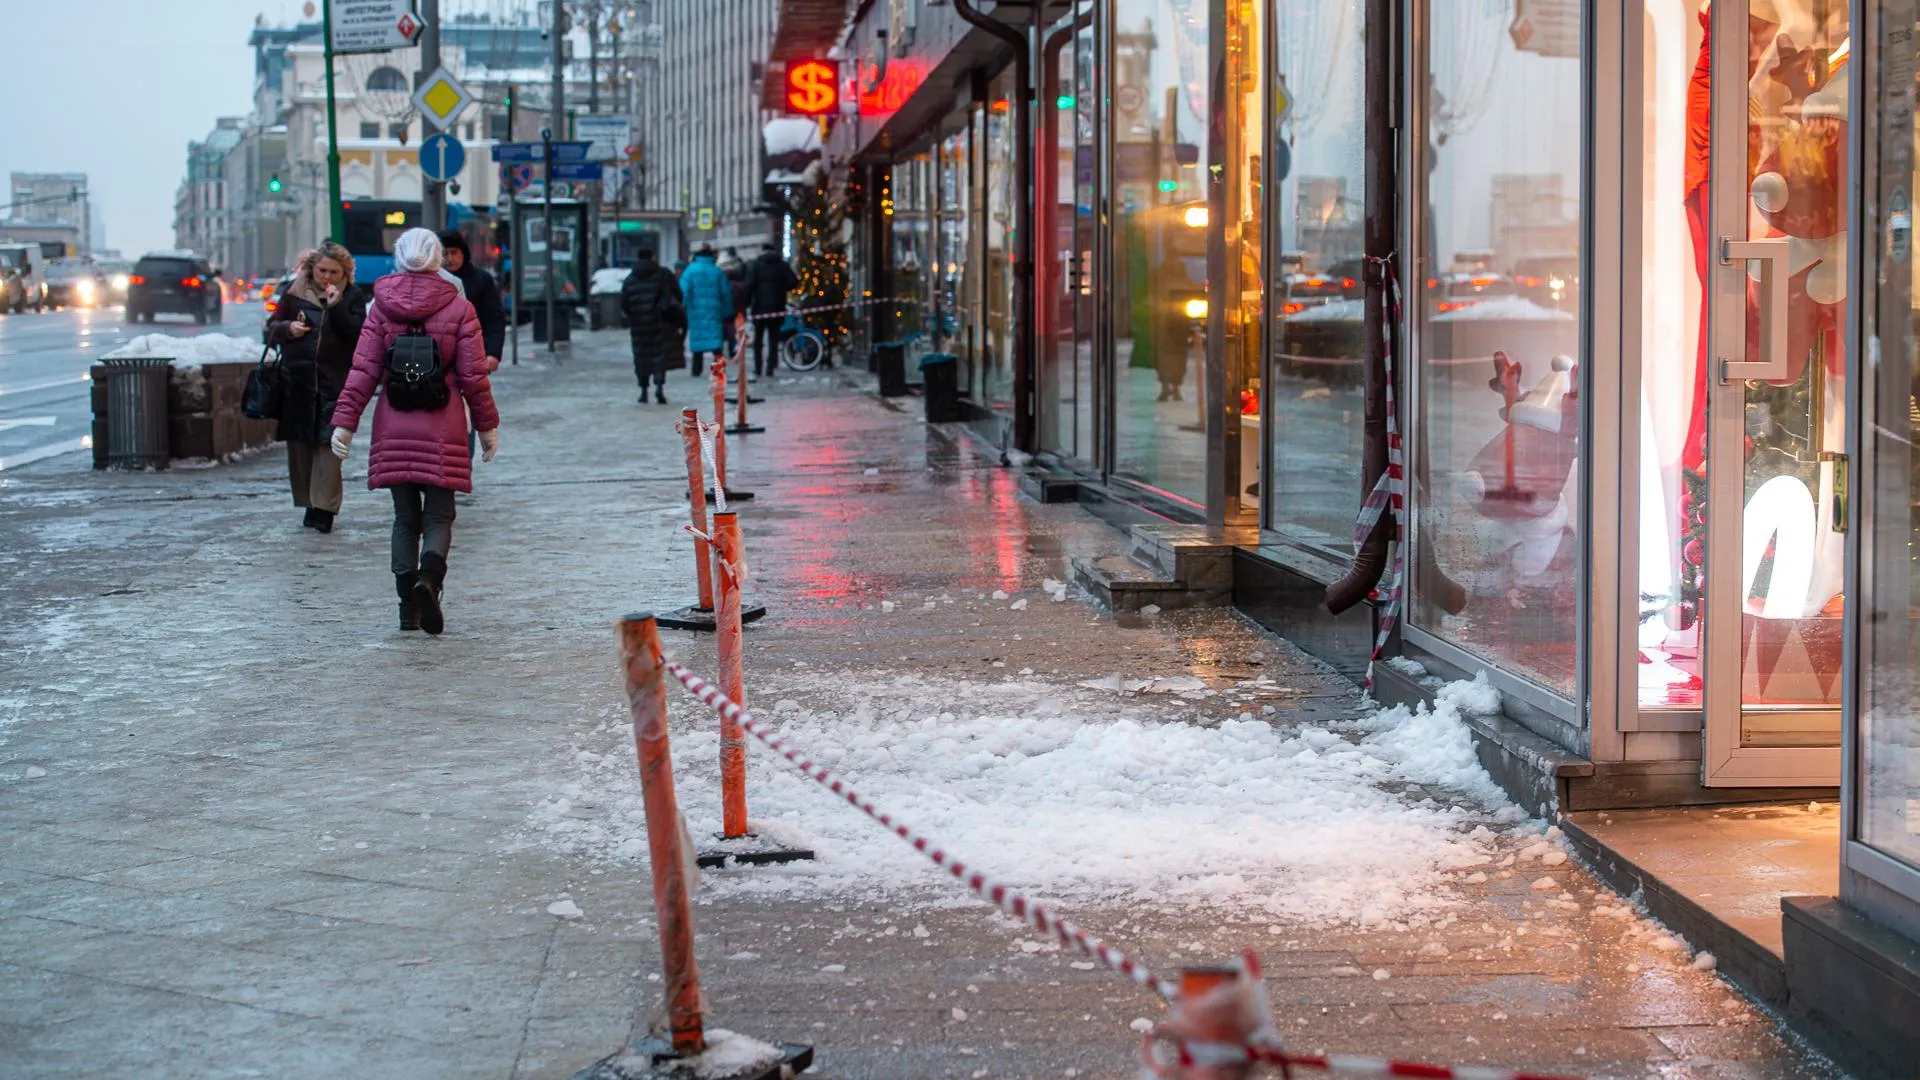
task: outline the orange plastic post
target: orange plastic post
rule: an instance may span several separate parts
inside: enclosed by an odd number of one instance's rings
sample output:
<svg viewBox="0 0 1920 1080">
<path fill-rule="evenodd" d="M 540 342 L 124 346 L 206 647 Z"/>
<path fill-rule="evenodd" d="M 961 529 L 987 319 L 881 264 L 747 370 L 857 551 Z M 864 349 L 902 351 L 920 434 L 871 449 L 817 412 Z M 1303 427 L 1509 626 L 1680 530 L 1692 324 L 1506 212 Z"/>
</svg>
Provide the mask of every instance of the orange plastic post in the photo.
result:
<svg viewBox="0 0 1920 1080">
<path fill-rule="evenodd" d="M 717 487 L 716 498 L 727 490 L 726 475 L 726 450 L 724 429 L 726 378 L 726 361 L 723 353 L 718 353 L 712 358 L 710 385 L 713 398 L 713 415 L 717 418 L 713 430 L 715 483 Z"/>
<path fill-rule="evenodd" d="M 683 1055 L 699 1054 L 705 1050 L 702 1010 L 685 855 L 681 845 L 681 822 L 675 793 L 669 744 L 665 678 L 658 628 L 653 615 L 633 615 L 620 620 L 618 631 L 641 779 L 655 902 L 666 985 L 666 997 L 672 1045 Z"/>
<path fill-rule="evenodd" d="M 745 570 L 737 512 L 729 510 L 714 513 L 714 543 L 715 573 L 719 590 L 716 626 L 718 657 L 718 686 L 731 699 L 745 708 L 741 589 Z M 738 721 L 721 715 L 721 743 L 720 754 L 722 785 L 723 837 L 731 839 L 748 835 L 745 768 L 746 733 Z"/>
<path fill-rule="evenodd" d="M 681 425 L 688 475 L 692 527 L 700 534 L 709 534 L 703 455 L 699 436 L 697 410 L 685 407 L 682 411 Z M 698 590 L 698 611 L 707 612 L 714 610 L 714 600 L 710 551 L 708 541 L 695 536 L 695 549 Z"/>
</svg>

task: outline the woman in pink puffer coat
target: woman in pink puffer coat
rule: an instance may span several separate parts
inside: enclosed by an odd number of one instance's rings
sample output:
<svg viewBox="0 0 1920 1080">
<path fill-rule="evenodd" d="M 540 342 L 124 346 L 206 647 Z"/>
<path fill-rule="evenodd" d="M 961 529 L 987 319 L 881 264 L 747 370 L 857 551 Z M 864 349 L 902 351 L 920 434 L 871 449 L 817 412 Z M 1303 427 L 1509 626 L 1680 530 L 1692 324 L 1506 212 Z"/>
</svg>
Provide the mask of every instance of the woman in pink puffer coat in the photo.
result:
<svg viewBox="0 0 1920 1080">
<path fill-rule="evenodd" d="M 389 488 L 396 508 L 390 560 L 400 601 L 400 628 L 438 634 L 445 628 L 440 602 L 455 515 L 454 493 L 472 491 L 467 422 L 469 412 L 489 463 L 497 453 L 499 416 L 490 391 L 480 325 L 472 305 L 439 272 L 443 248 L 433 231 L 415 228 L 403 233 L 394 246 L 395 262 L 402 270 L 378 279 L 348 375 L 332 417 L 334 453 L 345 461 L 365 407 L 385 381 L 388 350 L 396 338 L 418 324 L 432 337 L 455 392 L 437 412 L 395 409 L 384 393 L 376 407 L 369 465 L 369 488 Z"/>
</svg>

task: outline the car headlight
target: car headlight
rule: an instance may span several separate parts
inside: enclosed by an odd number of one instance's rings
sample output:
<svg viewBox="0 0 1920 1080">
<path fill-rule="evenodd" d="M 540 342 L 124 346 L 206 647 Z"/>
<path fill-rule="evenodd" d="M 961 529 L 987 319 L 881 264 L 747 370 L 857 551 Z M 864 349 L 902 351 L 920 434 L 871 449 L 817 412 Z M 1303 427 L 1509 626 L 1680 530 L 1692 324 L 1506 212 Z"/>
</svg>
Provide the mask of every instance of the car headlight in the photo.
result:
<svg viewBox="0 0 1920 1080">
<path fill-rule="evenodd" d="M 95 297 L 95 284 L 89 280 L 81 280 L 74 285 L 74 295 L 81 303 L 91 303 Z"/>
<path fill-rule="evenodd" d="M 125 291 L 129 283 L 127 274 L 118 274 L 113 277 L 111 282 L 112 288 L 118 291 Z"/>
</svg>

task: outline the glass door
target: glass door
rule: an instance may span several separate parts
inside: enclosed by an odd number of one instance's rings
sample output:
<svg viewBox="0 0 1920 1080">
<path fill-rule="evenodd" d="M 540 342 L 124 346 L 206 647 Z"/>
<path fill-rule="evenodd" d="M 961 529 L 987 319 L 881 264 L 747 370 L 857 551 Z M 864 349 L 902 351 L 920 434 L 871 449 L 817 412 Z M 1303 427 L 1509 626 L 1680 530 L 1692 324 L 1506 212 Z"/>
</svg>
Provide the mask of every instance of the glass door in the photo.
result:
<svg viewBox="0 0 1920 1080">
<path fill-rule="evenodd" d="M 1712 179 L 1702 230 L 1710 285 L 1704 462 L 1705 600 L 1705 784 L 1732 786 L 1821 786 L 1838 784 L 1846 532 L 1848 236 L 1849 9 L 1846 0 L 1715 0 L 1709 15 L 1710 80 L 1709 123 Z"/>
</svg>

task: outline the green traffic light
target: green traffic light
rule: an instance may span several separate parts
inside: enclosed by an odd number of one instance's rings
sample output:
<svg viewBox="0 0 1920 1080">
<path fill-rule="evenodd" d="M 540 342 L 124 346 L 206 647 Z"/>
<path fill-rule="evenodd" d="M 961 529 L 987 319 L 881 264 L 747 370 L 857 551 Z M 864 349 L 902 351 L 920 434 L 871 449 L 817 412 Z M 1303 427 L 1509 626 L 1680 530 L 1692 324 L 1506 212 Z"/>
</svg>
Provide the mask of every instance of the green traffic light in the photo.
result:
<svg viewBox="0 0 1920 1080">
<path fill-rule="evenodd" d="M 1159 191 L 1170 193 L 1177 189 L 1178 185 L 1177 181 L 1170 179 L 1164 179 L 1158 182 Z"/>
<path fill-rule="evenodd" d="M 1068 110 L 1074 108 L 1077 102 L 1074 96 L 1066 94 L 1062 94 L 1057 97 L 1056 102 L 1057 109 L 1062 110 Z"/>
<path fill-rule="evenodd" d="M 276 174 L 270 177 L 267 186 L 270 193 L 279 193 L 282 189 L 282 183 L 280 179 Z"/>
</svg>

